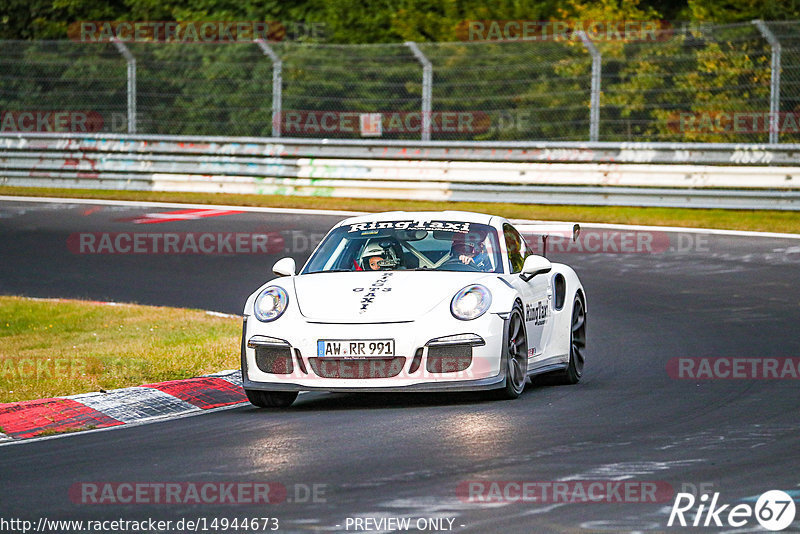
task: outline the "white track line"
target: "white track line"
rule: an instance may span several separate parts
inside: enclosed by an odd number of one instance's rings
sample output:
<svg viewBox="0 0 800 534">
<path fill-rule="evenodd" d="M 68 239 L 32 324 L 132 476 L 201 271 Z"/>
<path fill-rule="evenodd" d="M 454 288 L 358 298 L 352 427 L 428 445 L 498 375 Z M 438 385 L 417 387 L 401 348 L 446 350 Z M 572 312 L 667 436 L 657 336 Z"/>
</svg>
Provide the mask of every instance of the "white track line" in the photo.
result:
<svg viewBox="0 0 800 534">
<path fill-rule="evenodd" d="M 347 217 L 366 214 L 366 212 L 335 210 L 288 208 L 258 207 L 220 205 L 135 201 L 44 197 L 4 196 L 0 195 L 0 201 L 83 204 L 159 208 L 203 209 L 208 208 L 260 213 L 331 215 Z M 585 227 L 627 230 L 659 231 L 668 232 L 686 232 L 716 235 L 722 235 L 746 237 L 792 239 L 800 239 L 800 234 L 747 231 L 685 227 L 652 226 L 597 223 L 578 223 Z M 574 222 L 515 219 L 514 222 L 539 224 L 574 224 Z"/>
<path fill-rule="evenodd" d="M 61 203 L 141 207 L 164 208 L 209 209 L 233 210 L 238 211 L 271 213 L 302 214 L 335 215 L 351 216 L 364 214 L 362 212 L 335 210 L 267 207 L 239 206 L 161 202 L 93 199 L 77 198 L 43 197 L 0 196 L 0 201 L 12 201 L 46 203 Z"/>
<path fill-rule="evenodd" d="M 627 230 L 654 231 L 684 233 L 700 233 L 714 235 L 722 235 L 746 237 L 774 238 L 791 239 L 800 239 L 800 234 L 767 232 L 747 231 L 719 229 L 713 229 L 686 227 L 655 226 L 614 224 L 604 223 L 579 223 L 581 227 L 600 228 Z M 541 224 L 574 224 L 574 222 L 550 221 L 541 221 L 516 219 L 511 222 L 524 224 L 528 223 Z"/>
</svg>

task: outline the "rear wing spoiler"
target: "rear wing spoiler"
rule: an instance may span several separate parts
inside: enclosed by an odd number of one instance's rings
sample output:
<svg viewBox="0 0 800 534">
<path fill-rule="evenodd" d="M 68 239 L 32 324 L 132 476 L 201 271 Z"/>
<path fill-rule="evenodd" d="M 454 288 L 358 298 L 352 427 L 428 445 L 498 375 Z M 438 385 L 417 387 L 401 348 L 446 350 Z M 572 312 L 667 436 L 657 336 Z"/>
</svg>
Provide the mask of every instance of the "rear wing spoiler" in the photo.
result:
<svg viewBox="0 0 800 534">
<path fill-rule="evenodd" d="M 580 225 L 576 223 L 534 223 L 526 222 L 524 223 L 515 223 L 515 227 L 527 238 L 532 235 L 538 238 L 540 237 L 543 245 L 542 255 L 546 257 L 547 247 L 547 239 L 552 236 L 557 236 L 569 239 L 573 241 L 577 241 L 581 230 Z"/>
</svg>

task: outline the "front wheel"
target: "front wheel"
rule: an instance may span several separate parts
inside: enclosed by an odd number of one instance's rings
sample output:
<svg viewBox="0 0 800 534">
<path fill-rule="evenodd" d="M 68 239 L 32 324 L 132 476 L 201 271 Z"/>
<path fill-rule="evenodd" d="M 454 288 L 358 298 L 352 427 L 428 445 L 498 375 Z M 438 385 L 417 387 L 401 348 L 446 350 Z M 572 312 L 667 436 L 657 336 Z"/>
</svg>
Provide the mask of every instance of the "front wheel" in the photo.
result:
<svg viewBox="0 0 800 534">
<path fill-rule="evenodd" d="M 516 399 L 524 390 L 527 378 L 527 339 L 522 311 L 521 307 L 517 303 L 509 316 L 506 333 L 503 360 L 505 361 L 506 375 L 504 387 L 498 391 L 499 397 L 505 399 Z"/>
<path fill-rule="evenodd" d="M 245 390 L 247 398 L 251 404 L 261 408 L 279 408 L 288 407 L 294 402 L 298 395 L 298 392 L 267 391 L 253 390 Z"/>
</svg>

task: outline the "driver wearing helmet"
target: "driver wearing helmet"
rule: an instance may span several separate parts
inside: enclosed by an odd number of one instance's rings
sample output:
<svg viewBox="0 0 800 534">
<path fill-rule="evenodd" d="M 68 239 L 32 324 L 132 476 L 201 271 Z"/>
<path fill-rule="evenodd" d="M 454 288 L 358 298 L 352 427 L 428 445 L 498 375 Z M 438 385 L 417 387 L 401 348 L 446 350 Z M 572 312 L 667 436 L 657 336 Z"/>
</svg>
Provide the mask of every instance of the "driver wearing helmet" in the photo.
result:
<svg viewBox="0 0 800 534">
<path fill-rule="evenodd" d="M 373 243 L 367 244 L 361 254 L 360 263 L 361 270 L 390 270 L 395 268 L 401 263 L 391 246 L 384 247 L 374 241 Z"/>
<path fill-rule="evenodd" d="M 462 240 L 454 240 L 452 247 L 452 254 L 457 257 L 460 262 L 466 265 L 470 265 L 481 271 L 487 271 L 491 270 L 491 266 L 488 254 L 486 252 L 483 243 L 477 240 L 472 240 L 464 239 Z"/>
</svg>

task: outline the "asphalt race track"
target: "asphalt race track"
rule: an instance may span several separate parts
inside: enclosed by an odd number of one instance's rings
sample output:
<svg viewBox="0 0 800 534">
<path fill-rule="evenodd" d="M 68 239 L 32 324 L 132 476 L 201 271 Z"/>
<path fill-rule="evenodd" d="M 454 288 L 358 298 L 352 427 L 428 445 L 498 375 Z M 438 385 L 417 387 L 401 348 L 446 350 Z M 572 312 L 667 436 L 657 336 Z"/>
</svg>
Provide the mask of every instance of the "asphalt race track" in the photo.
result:
<svg viewBox="0 0 800 534">
<path fill-rule="evenodd" d="M 800 354 L 800 240 L 683 233 L 656 236 L 669 244 L 658 251 L 614 252 L 610 236 L 599 252 L 550 254 L 549 258 L 571 264 L 582 278 L 589 298 L 589 355 L 583 381 L 577 386 L 530 385 L 517 401 L 490 401 L 475 395 L 303 394 L 288 411 L 261 411 L 248 405 L 183 419 L 0 447 L 0 517 L 30 519 L 206 519 L 209 530 L 213 518 L 273 517 L 279 519 L 279 532 L 377 532 L 377 523 L 356 523 L 352 518 L 411 518 L 411 530 L 470 532 L 527 532 L 754 531 L 760 527 L 753 517 L 743 528 L 666 528 L 675 493 L 696 488 L 719 493 L 719 504 L 750 503 L 767 490 L 780 489 L 800 498 L 800 382 L 792 379 L 675 379 L 666 368 L 672 358 L 797 358 Z M 318 238 L 342 216 L 283 213 L 242 213 L 137 225 L 147 213 L 172 213 L 176 208 L 21 202 L 0 201 L 0 294 L 124 301 L 241 313 L 245 297 L 266 279 L 275 260 L 287 254 L 304 261 Z M 266 482 L 278 483 L 288 490 L 286 501 L 272 504 L 85 504 L 69 493 L 74 484 L 113 482 L 163 483 Z M 216 254 L 89 253 L 80 249 L 80 233 L 268 233 L 267 253 L 243 253 L 251 244 L 244 237 L 238 250 Z M 551 482 L 651 482 L 674 491 L 659 502 L 637 502 L 635 495 L 606 502 L 564 502 L 564 497 L 524 502 L 510 494 L 504 502 L 476 503 L 462 490 L 471 480 L 508 488 L 507 481 Z M 800 532 L 800 515 L 786 531 Z"/>
</svg>

